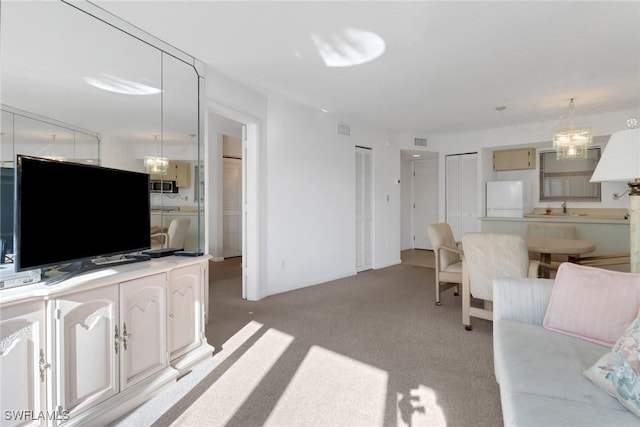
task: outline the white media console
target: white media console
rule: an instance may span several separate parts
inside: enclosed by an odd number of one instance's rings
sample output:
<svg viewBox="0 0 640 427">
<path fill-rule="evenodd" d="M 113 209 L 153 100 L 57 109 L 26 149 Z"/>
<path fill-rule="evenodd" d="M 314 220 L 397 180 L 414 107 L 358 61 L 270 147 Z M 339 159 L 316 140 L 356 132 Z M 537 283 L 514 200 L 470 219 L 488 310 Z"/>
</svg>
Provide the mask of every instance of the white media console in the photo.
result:
<svg viewBox="0 0 640 427">
<path fill-rule="evenodd" d="M 0 291 L 0 425 L 32 425 L 53 426 L 104 425 L 118 418 L 177 381 L 179 377 L 198 363 L 212 356 L 214 348 L 208 344 L 204 332 L 208 308 L 208 274 L 209 256 L 191 257 L 170 256 L 117 267 L 107 267 L 81 274 L 51 286 L 40 283 Z"/>
</svg>

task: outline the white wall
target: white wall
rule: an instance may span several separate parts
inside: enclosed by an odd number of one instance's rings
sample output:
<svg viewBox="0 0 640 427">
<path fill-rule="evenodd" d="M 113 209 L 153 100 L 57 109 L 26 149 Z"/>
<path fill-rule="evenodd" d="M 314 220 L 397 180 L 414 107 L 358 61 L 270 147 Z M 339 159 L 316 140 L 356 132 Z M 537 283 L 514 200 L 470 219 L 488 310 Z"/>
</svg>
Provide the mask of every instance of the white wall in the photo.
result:
<svg viewBox="0 0 640 427">
<path fill-rule="evenodd" d="M 383 132 L 352 124 L 350 136 L 337 134 L 337 118 L 322 112 L 274 99 L 269 99 L 269 110 L 267 155 L 268 207 L 268 293 L 272 294 L 356 274 L 355 217 L 355 146 L 373 148 L 373 185 L 374 189 L 373 212 L 373 268 L 379 268 L 399 263 L 400 241 L 400 166 L 399 151 Z"/>
<path fill-rule="evenodd" d="M 266 154 L 268 239 L 267 247 L 268 293 L 272 294 L 355 274 L 355 158 L 354 144 L 348 137 L 336 134 L 336 121 L 326 114 L 271 98 L 269 102 L 267 156 Z"/>
</svg>

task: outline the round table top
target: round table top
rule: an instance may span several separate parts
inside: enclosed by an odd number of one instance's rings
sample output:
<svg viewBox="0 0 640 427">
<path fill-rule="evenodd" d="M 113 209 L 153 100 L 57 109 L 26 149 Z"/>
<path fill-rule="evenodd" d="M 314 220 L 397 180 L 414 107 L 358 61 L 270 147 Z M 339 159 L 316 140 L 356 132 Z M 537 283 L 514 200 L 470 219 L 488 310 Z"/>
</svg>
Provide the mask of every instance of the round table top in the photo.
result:
<svg viewBox="0 0 640 427">
<path fill-rule="evenodd" d="M 596 249 L 596 245 L 592 242 L 583 240 L 571 239 L 538 238 L 537 238 L 527 238 L 525 240 L 528 251 L 552 254 L 564 254 L 569 255 L 589 253 Z"/>
</svg>

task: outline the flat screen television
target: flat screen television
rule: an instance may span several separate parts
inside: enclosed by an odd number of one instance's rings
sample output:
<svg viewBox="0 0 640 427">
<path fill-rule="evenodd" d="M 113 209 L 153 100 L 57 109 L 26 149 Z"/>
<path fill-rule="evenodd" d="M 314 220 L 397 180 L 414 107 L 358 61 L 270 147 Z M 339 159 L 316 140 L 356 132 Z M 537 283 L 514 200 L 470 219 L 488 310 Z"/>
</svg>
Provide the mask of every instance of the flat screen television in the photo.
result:
<svg viewBox="0 0 640 427">
<path fill-rule="evenodd" d="M 92 260 L 102 257 L 135 252 L 150 248 L 150 199 L 148 174 L 98 166 L 46 159 L 18 154 L 16 164 L 15 244 L 15 271 L 21 271 L 70 263 L 80 268 L 90 266 Z"/>
</svg>

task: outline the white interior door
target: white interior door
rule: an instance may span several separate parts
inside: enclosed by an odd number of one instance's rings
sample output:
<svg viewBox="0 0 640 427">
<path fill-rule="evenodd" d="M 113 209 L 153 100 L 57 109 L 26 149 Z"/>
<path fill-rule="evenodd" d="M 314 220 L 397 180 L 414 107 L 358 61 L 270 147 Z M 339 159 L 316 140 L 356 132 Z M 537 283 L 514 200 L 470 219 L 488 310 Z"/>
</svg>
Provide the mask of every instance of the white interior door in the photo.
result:
<svg viewBox="0 0 640 427">
<path fill-rule="evenodd" d="M 438 222 L 438 158 L 422 160 L 413 162 L 413 249 L 434 249 L 428 237 L 427 230 L 429 225 Z"/>
<path fill-rule="evenodd" d="M 478 230 L 477 197 L 477 153 L 468 153 L 470 154 L 450 155 L 446 157 L 445 169 L 446 207 L 446 221 L 451 227 L 455 239 L 459 241 L 464 233 Z"/>
<path fill-rule="evenodd" d="M 223 158 L 223 258 L 242 256 L 242 160 L 233 158 Z"/>
<path fill-rule="evenodd" d="M 359 272 L 372 268 L 372 193 L 373 189 L 372 182 L 372 150 L 360 147 L 356 147 L 356 177 L 355 181 L 356 185 L 356 270 Z"/>
</svg>

